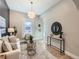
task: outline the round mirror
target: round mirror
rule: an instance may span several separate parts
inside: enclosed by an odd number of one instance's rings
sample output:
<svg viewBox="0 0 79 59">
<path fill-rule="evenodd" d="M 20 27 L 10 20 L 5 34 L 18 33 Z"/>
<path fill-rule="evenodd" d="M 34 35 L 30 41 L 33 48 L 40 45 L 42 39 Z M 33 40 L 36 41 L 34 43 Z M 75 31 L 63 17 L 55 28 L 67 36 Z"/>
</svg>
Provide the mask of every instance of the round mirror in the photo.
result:
<svg viewBox="0 0 79 59">
<path fill-rule="evenodd" d="M 60 23 L 58 22 L 54 22 L 51 27 L 51 30 L 53 34 L 58 35 L 62 32 L 62 27 Z"/>
</svg>

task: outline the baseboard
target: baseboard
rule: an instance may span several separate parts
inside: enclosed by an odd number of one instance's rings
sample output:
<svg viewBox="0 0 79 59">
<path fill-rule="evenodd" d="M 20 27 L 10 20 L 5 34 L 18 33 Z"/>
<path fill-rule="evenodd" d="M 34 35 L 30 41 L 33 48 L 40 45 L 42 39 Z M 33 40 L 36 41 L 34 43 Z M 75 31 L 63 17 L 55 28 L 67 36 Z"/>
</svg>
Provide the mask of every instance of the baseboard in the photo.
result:
<svg viewBox="0 0 79 59">
<path fill-rule="evenodd" d="M 66 55 L 70 56 L 74 59 L 79 59 L 79 56 L 77 56 L 67 51 L 65 51 Z"/>
</svg>

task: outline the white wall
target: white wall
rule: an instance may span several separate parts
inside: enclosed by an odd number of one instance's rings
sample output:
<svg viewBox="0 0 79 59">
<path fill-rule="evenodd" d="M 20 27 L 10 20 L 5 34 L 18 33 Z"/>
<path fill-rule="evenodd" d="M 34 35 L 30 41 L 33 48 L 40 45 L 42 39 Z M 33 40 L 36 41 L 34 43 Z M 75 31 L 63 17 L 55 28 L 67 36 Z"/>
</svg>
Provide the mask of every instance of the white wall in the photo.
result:
<svg viewBox="0 0 79 59">
<path fill-rule="evenodd" d="M 66 51 L 73 53 L 75 55 L 79 56 L 79 42 L 78 44 L 79 40 L 79 25 L 78 27 L 79 23 L 79 12 L 76 8 L 72 0 L 63 0 L 63 1 L 54 7 L 52 8 L 41 16 L 43 18 L 44 22 L 44 34 L 46 39 L 47 37 L 47 35 L 51 33 L 51 26 L 53 22 L 58 21 L 62 24 L 64 34 L 65 38 L 65 43 L 66 41 L 65 45 L 66 43 L 65 49 L 66 47 Z"/>
<path fill-rule="evenodd" d="M 43 30 L 43 20 L 41 18 L 37 17 L 35 19 L 31 19 L 31 20 L 26 16 L 26 14 L 20 12 L 14 11 L 11 10 L 10 13 L 10 27 L 16 26 L 18 32 L 17 35 L 19 38 L 22 38 L 23 24 L 25 21 L 31 21 L 32 22 L 32 34 L 35 38 L 39 39 L 43 39 L 43 34 L 42 36 Z M 38 26 L 39 22 L 41 25 L 41 32 L 38 31 Z M 39 37 L 36 36 L 37 34 L 38 36 Z"/>
<path fill-rule="evenodd" d="M 43 39 L 43 18 L 42 20 L 39 16 L 35 22 L 35 38 L 38 39 Z M 37 25 L 40 24 L 40 27 Z M 40 30 L 39 31 L 39 29 L 40 29 Z"/>
</svg>

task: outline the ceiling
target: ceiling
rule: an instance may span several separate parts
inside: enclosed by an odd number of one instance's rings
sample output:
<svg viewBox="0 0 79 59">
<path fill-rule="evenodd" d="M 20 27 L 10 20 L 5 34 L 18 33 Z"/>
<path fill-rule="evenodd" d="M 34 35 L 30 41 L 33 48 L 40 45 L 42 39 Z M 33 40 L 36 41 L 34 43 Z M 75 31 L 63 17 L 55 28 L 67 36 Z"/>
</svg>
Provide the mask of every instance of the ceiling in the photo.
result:
<svg viewBox="0 0 79 59">
<path fill-rule="evenodd" d="M 59 2 L 61 0 L 6 0 L 7 3 L 10 9 L 13 10 L 26 13 L 31 9 L 30 1 L 34 2 L 33 3 L 32 6 L 32 10 L 38 15 L 40 15 L 53 6 Z"/>
</svg>

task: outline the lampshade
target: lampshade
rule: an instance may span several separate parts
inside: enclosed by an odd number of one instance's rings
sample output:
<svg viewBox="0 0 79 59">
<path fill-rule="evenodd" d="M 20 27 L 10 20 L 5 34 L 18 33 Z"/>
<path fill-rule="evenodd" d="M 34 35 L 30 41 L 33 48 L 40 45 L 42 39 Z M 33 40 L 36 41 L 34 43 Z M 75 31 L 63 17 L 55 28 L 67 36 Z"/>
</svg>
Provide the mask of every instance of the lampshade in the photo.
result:
<svg viewBox="0 0 79 59">
<path fill-rule="evenodd" d="M 32 19 L 35 18 L 36 15 L 35 14 L 33 11 L 29 11 L 28 13 L 28 17 Z"/>
<path fill-rule="evenodd" d="M 14 32 L 14 28 L 8 28 L 8 32 Z"/>
</svg>

